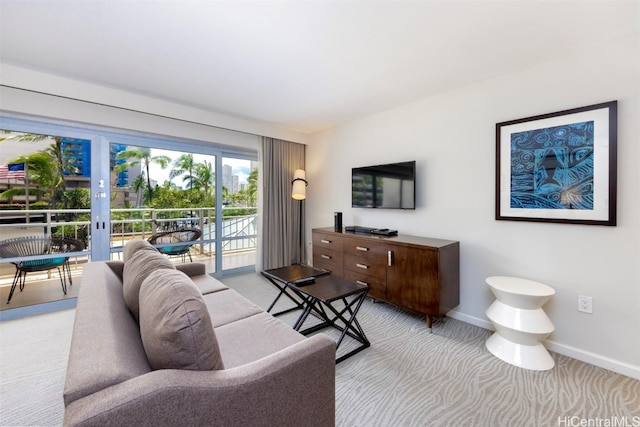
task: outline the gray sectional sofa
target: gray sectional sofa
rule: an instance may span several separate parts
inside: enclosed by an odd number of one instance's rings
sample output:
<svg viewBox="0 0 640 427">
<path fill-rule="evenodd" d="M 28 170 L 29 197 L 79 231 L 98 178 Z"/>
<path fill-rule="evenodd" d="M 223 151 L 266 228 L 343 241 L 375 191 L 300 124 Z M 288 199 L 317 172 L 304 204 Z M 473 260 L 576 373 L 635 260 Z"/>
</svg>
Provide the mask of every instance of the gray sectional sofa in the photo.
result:
<svg viewBox="0 0 640 427">
<path fill-rule="evenodd" d="M 77 307 L 64 390 L 65 417 L 64 424 L 70 426 L 169 426 L 331 426 L 335 424 L 335 341 L 322 334 L 306 338 L 204 272 L 204 265 L 198 263 L 174 265 L 144 240 L 136 239 L 124 246 L 123 261 L 91 262 L 84 267 Z"/>
</svg>

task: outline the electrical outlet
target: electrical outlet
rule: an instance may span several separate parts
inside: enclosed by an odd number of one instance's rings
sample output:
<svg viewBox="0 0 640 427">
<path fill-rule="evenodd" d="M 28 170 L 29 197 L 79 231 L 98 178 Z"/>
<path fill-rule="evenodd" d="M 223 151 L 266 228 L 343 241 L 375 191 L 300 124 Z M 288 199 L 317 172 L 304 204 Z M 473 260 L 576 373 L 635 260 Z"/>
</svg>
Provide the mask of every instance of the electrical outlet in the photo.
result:
<svg viewBox="0 0 640 427">
<path fill-rule="evenodd" d="M 592 297 L 588 296 L 580 295 L 578 297 L 578 311 L 590 314 L 592 314 Z"/>
</svg>

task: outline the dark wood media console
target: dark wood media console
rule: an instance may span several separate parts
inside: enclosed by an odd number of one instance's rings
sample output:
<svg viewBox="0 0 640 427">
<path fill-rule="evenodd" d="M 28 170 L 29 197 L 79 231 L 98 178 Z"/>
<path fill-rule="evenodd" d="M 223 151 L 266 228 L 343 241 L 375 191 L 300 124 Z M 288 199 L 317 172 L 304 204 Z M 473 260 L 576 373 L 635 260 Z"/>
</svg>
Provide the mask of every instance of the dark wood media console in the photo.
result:
<svg viewBox="0 0 640 427">
<path fill-rule="evenodd" d="M 431 329 L 433 317 L 441 317 L 459 304 L 459 242 L 455 241 L 404 235 L 387 237 L 347 232 L 336 232 L 332 227 L 312 229 L 313 251 L 313 267 L 329 270 L 333 274 L 356 282 L 370 286 L 368 297 L 395 305 L 426 316 L 427 326 Z"/>
</svg>

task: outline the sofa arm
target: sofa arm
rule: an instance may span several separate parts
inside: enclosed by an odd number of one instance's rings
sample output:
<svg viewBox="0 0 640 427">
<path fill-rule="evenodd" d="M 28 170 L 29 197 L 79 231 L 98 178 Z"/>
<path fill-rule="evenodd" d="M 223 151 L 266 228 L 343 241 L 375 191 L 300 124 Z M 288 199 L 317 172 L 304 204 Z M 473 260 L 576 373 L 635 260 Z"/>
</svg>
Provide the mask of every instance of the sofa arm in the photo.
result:
<svg viewBox="0 0 640 427">
<path fill-rule="evenodd" d="M 196 262 L 197 263 L 179 263 L 175 265 L 176 269 L 183 272 L 188 276 L 191 277 L 199 275 L 206 275 L 206 267 L 204 263 L 200 263 Z"/>
<path fill-rule="evenodd" d="M 106 263 L 116 275 L 122 283 L 123 276 L 124 264 L 124 262 L 122 261 L 116 260 L 112 260 L 110 261 L 106 261 Z"/>
<path fill-rule="evenodd" d="M 116 425 L 157 426 L 180 425 L 267 426 L 281 425 L 335 426 L 335 341 L 323 334 L 318 334 L 285 349 L 257 361 L 233 369 L 213 371 L 157 370 L 100 391 L 71 403 L 66 407 L 64 425 L 69 426 L 105 426 Z"/>
</svg>

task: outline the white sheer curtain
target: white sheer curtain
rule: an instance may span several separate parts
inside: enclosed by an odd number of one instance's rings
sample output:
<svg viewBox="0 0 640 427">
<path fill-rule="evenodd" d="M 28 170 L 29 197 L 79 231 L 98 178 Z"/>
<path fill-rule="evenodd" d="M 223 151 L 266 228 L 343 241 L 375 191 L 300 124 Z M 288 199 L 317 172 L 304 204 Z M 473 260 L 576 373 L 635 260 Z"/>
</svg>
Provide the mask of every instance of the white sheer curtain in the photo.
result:
<svg viewBox="0 0 640 427">
<path fill-rule="evenodd" d="M 297 263 L 303 263 L 306 258 L 306 250 L 301 233 L 305 231 L 305 202 L 293 200 L 291 196 L 293 175 L 296 169 L 305 169 L 305 145 L 266 137 L 262 137 L 261 162 L 262 170 L 259 176 L 261 180 L 261 186 L 262 226 L 259 263 L 261 269 L 268 269 L 281 267 Z"/>
</svg>

